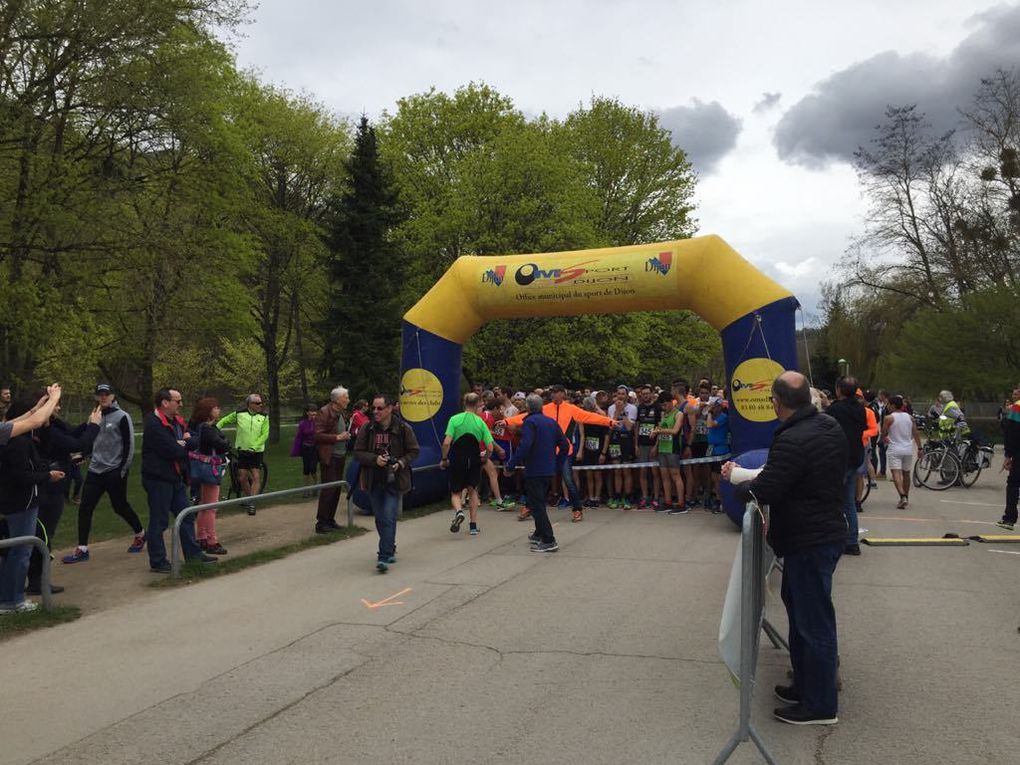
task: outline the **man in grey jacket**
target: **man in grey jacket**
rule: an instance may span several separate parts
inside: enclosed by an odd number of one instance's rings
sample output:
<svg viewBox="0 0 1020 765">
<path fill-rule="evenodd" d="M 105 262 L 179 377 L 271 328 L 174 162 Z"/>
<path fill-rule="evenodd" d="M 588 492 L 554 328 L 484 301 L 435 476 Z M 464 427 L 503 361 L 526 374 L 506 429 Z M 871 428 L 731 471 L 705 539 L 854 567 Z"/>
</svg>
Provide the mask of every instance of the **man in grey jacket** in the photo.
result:
<svg viewBox="0 0 1020 765">
<path fill-rule="evenodd" d="M 96 400 L 102 412 L 99 434 L 94 441 L 89 469 L 83 485 L 78 518 L 78 545 L 74 551 L 62 559 L 66 565 L 89 560 L 88 542 L 94 510 L 104 493 L 108 494 L 115 512 L 122 517 L 136 535 L 127 552 L 140 553 L 145 547 L 145 533 L 140 519 L 127 500 L 127 477 L 134 455 L 134 431 L 130 416 L 117 405 L 112 387 L 106 383 L 100 383 L 95 388 Z"/>
</svg>

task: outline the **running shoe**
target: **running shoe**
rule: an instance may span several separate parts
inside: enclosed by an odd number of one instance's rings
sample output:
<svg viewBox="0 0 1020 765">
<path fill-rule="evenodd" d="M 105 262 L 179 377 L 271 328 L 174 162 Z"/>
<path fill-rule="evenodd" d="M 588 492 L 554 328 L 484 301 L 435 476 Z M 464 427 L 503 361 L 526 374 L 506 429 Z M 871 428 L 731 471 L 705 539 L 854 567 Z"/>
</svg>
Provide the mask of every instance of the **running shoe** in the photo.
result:
<svg viewBox="0 0 1020 765">
<path fill-rule="evenodd" d="M 144 550 L 146 541 L 146 533 L 144 529 L 143 531 L 135 535 L 132 543 L 127 550 L 128 553 L 139 553 Z"/>
<path fill-rule="evenodd" d="M 1004 519 L 996 523 L 997 526 L 1006 530 L 1011 531 L 1015 531 L 1015 524 Z"/>
<path fill-rule="evenodd" d="M 88 550 L 83 549 L 80 547 L 76 547 L 72 553 L 63 557 L 62 562 L 66 564 L 71 564 L 79 562 L 87 562 L 90 558 L 90 554 Z"/>
<path fill-rule="evenodd" d="M 453 533 L 457 533 L 465 519 L 465 514 L 461 511 L 456 511 L 452 522 L 450 526 L 450 531 Z"/>
<path fill-rule="evenodd" d="M 624 498 L 621 505 L 622 509 L 630 511 L 633 507 L 633 506 L 630 500 L 626 498 Z"/>
<path fill-rule="evenodd" d="M 530 510 L 525 507 L 522 507 L 518 514 L 517 521 L 526 521 L 531 518 L 531 514 Z"/>
<path fill-rule="evenodd" d="M 532 552 L 549 553 L 557 552 L 559 548 L 557 543 L 555 542 L 538 542 L 530 548 Z"/>
<path fill-rule="evenodd" d="M 469 526 L 469 535 L 479 535 L 479 530 L 478 525 L 472 522 Z"/>
<path fill-rule="evenodd" d="M 583 521 L 583 514 L 582 510 L 574 510 L 572 514 L 572 521 L 574 523 Z"/>
<path fill-rule="evenodd" d="M 571 504 L 569 500 L 564 498 L 558 502 L 557 507 L 559 509 L 567 509 L 571 507 Z"/>
<path fill-rule="evenodd" d="M 386 573 L 388 570 L 388 564 L 386 560 L 379 559 L 376 565 L 376 568 L 379 573 Z"/>
<path fill-rule="evenodd" d="M 672 515 L 687 514 L 689 511 L 687 505 L 678 505 L 667 511 L 667 515 Z"/>
<path fill-rule="evenodd" d="M 648 509 L 648 498 L 642 497 L 638 503 L 638 509 Z"/>
<path fill-rule="evenodd" d="M 656 512 L 663 512 L 667 513 L 672 510 L 674 506 L 672 502 L 665 502 L 655 508 Z"/>
<path fill-rule="evenodd" d="M 528 541 L 532 543 L 537 543 L 541 541 L 541 539 L 537 532 L 532 532 L 528 537 Z"/>
</svg>

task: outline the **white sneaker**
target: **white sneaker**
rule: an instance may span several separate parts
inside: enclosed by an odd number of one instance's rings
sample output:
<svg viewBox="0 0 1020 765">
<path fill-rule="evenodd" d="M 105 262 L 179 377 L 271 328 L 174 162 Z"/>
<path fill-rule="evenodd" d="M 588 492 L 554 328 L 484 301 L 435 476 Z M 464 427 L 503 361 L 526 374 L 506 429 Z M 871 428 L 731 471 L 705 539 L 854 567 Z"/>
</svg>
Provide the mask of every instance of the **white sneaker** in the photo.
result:
<svg viewBox="0 0 1020 765">
<path fill-rule="evenodd" d="M 18 612 L 31 612 L 36 610 L 39 608 L 39 604 L 36 602 L 26 600 L 16 606 L 15 610 Z"/>
</svg>

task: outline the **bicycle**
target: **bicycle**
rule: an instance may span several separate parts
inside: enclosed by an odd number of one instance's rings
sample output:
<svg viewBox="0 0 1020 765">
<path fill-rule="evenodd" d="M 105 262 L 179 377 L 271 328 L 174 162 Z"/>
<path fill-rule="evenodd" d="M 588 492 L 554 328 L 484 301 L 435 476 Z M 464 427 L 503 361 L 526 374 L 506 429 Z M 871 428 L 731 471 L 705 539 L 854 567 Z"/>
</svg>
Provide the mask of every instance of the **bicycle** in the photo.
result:
<svg viewBox="0 0 1020 765">
<path fill-rule="evenodd" d="M 957 483 L 961 475 L 961 463 L 951 444 L 937 443 L 926 448 L 915 464 L 913 472 L 913 480 L 916 486 L 923 486 L 935 491 L 944 491 Z"/>
<path fill-rule="evenodd" d="M 243 496 L 237 450 L 231 449 L 228 453 L 228 468 L 229 482 L 226 499 L 239 498 Z M 261 494 L 265 492 L 269 479 L 269 473 L 268 466 L 263 462 L 262 466 L 259 470 L 260 477 L 259 486 L 257 494 Z"/>
</svg>

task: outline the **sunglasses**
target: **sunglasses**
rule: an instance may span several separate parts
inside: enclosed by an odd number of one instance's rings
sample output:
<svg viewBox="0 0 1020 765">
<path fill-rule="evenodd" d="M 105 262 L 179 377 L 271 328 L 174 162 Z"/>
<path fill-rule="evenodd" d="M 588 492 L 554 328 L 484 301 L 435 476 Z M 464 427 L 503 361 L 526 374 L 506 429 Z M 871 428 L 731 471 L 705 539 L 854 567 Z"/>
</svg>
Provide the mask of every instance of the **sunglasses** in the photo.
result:
<svg viewBox="0 0 1020 765">
<path fill-rule="evenodd" d="M 372 409 L 376 411 L 380 411 L 385 409 L 389 407 L 391 405 L 385 405 L 381 406 L 373 406 Z"/>
</svg>

